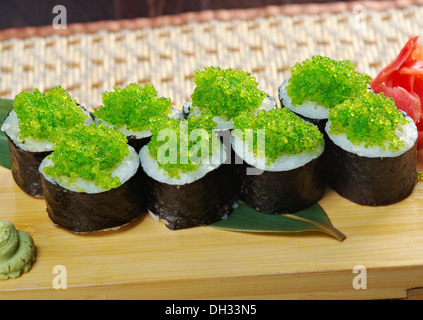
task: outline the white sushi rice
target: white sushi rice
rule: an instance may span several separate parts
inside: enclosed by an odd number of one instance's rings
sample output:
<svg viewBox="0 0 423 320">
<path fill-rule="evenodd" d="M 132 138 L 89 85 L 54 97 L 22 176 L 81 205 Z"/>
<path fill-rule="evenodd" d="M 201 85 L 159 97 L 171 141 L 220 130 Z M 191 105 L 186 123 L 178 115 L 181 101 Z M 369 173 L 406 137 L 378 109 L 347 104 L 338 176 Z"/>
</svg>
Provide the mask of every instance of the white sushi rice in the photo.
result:
<svg viewBox="0 0 423 320">
<path fill-rule="evenodd" d="M 141 148 L 139 155 L 141 164 L 146 174 L 157 181 L 171 185 L 183 185 L 191 183 L 203 177 L 208 173 L 216 169 L 227 160 L 227 154 L 226 147 L 216 139 L 216 143 L 213 144 L 213 148 L 211 156 L 201 163 L 195 171 L 191 171 L 179 174 L 179 177 L 170 177 L 166 170 L 159 168 L 159 164 L 157 160 L 152 157 L 149 152 L 148 144 Z"/>
<path fill-rule="evenodd" d="M 192 100 L 188 101 L 183 105 L 182 109 L 183 113 L 188 114 L 186 115 L 190 114 L 190 112 L 192 108 L 192 101 L 190 101 Z"/>
<path fill-rule="evenodd" d="M 229 130 L 233 129 L 233 124 L 232 120 L 227 117 L 226 115 L 221 115 L 223 116 L 216 116 L 212 119 L 216 124 L 216 129 L 221 130 Z M 184 104 L 183 110 L 184 108 L 184 112 L 188 113 L 188 119 L 194 116 L 198 117 L 201 116 L 201 111 L 199 107 L 195 106 L 192 105 L 192 101 L 189 101 Z"/>
<path fill-rule="evenodd" d="M 51 156 L 47 156 L 41 163 L 39 170 L 45 179 L 54 184 L 57 184 L 62 187 L 68 190 L 76 192 L 81 192 L 82 189 L 84 193 L 94 194 L 95 193 L 100 193 L 108 190 L 102 188 L 96 185 L 92 181 L 88 181 L 81 178 L 77 178 L 74 182 L 69 182 L 69 178 L 63 177 L 57 179 L 50 176 L 44 172 L 44 168 L 50 166 L 54 165 L 51 159 Z M 118 177 L 122 185 L 127 181 L 134 176 L 138 169 L 140 163 L 138 155 L 134 148 L 128 145 L 129 155 L 124 158 L 121 162 L 111 169 L 111 173 L 112 177 Z"/>
<path fill-rule="evenodd" d="M 171 112 L 167 115 L 171 118 L 178 119 L 184 119 L 184 116 L 182 110 L 177 109 L 172 107 L 171 110 Z"/>
<path fill-rule="evenodd" d="M 139 131 L 135 131 L 130 129 L 129 130 L 125 124 L 122 128 L 116 129 L 121 132 L 127 136 L 134 136 L 138 139 L 142 139 L 144 138 L 151 137 L 152 133 L 150 129 L 143 130 Z M 173 108 L 172 109 L 168 116 L 175 119 L 184 119 L 182 111 L 177 109 Z M 100 124 L 104 125 L 111 128 L 114 128 L 114 125 L 102 119 L 96 117 L 95 121 L 97 125 Z"/>
<path fill-rule="evenodd" d="M 292 170 L 300 167 L 319 157 L 324 151 L 325 144 L 323 139 L 317 148 L 311 151 L 304 151 L 298 154 L 288 154 L 282 155 L 269 164 L 266 164 L 266 160 L 255 155 L 253 151 L 249 149 L 247 144 L 244 140 L 240 133 L 235 130 L 232 135 L 231 138 L 232 147 L 236 154 L 248 164 L 254 167 L 262 170 L 275 172 Z"/>
<path fill-rule="evenodd" d="M 335 135 L 330 133 L 331 122 L 328 121 L 325 128 L 326 132 L 333 142 L 338 146 L 347 151 L 355 154 L 359 156 L 372 158 L 389 157 L 395 157 L 399 156 L 403 154 L 412 148 L 415 144 L 417 140 L 418 134 L 417 128 L 414 122 L 406 113 L 402 112 L 408 121 L 407 125 L 398 125 L 396 132 L 396 136 L 397 136 L 399 140 L 404 141 L 404 145 L 399 150 L 393 151 L 388 148 L 389 144 L 387 141 L 385 144 L 385 150 L 380 147 L 381 146 L 365 147 L 364 143 L 356 145 L 349 141 L 346 135 L 342 133 Z"/>
<path fill-rule="evenodd" d="M 140 131 L 134 131 L 130 129 L 127 128 L 127 125 L 125 125 L 121 128 L 116 129 L 118 131 L 122 133 L 126 136 L 134 136 L 138 139 L 140 139 L 153 136 L 152 135 L 152 133 L 150 129 L 148 129 Z M 104 120 L 97 118 L 95 119 L 96 125 L 97 125 L 101 124 L 110 128 L 115 129 L 115 126 L 112 124 Z"/>
<path fill-rule="evenodd" d="M 268 97 L 264 98 L 260 106 L 259 106 L 257 110 L 255 110 L 254 114 L 258 114 L 256 113 L 261 110 L 265 110 L 267 112 L 273 109 L 275 109 L 277 108 L 277 104 L 275 98 L 271 96 L 266 96 Z"/>
<path fill-rule="evenodd" d="M 215 116 L 213 119 L 214 122 L 216 122 L 216 129 L 224 131 L 225 130 L 232 130 L 234 127 L 232 119 L 229 119 L 225 114 L 220 116 Z M 277 108 L 277 104 L 275 99 L 270 96 L 266 96 L 268 97 L 264 98 L 261 104 L 254 112 L 254 114 L 261 110 L 266 110 L 266 112 L 272 109 Z M 186 102 L 183 107 L 183 111 L 188 114 L 188 118 L 192 117 L 193 115 L 200 116 L 201 112 L 200 108 L 192 105 L 192 100 Z"/>
<path fill-rule="evenodd" d="M 20 148 L 25 151 L 34 152 L 39 152 L 52 151 L 54 144 L 46 139 L 40 139 L 29 137 L 25 138 L 24 142 L 20 137 L 20 121 L 15 111 L 13 109 L 9 114 L 4 121 L 2 125 L 1 130 L 5 132 L 10 139 Z M 83 124 L 87 126 L 93 123 L 94 121 L 90 114 L 87 110 L 83 109 L 81 110 L 88 116 Z"/>
<path fill-rule="evenodd" d="M 278 92 L 279 98 L 283 105 L 295 113 L 311 119 L 327 119 L 329 114 L 329 109 L 315 102 L 311 101 L 306 101 L 300 105 L 293 106 L 291 97 L 290 98 L 286 89 L 289 83 L 289 78 L 283 82 L 279 88 Z"/>
</svg>

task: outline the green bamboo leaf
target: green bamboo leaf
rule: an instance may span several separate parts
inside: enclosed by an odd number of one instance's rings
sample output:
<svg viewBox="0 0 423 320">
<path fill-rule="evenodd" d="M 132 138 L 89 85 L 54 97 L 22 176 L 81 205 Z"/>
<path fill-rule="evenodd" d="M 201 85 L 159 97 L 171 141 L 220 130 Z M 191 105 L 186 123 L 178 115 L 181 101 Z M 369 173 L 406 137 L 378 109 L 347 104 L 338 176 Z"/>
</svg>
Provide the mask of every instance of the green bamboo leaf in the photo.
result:
<svg viewBox="0 0 423 320">
<path fill-rule="evenodd" d="M 217 221 L 209 225 L 210 227 L 227 230 L 250 232 L 266 232 L 285 233 L 311 231 L 317 231 L 326 233 L 336 238 L 337 240 L 342 241 L 346 239 L 345 235 L 333 226 L 329 218 L 323 209 L 319 204 L 315 204 L 306 209 L 294 214 L 286 214 L 276 215 L 259 212 L 241 203 L 238 208 L 228 215 L 228 218 Z"/>
<path fill-rule="evenodd" d="M 0 166 L 2 166 L 9 169 L 11 168 L 11 162 L 9 150 L 8 145 L 8 141 L 4 132 L 0 130 Z M 0 128 L 8 112 L 12 109 L 13 105 L 13 100 L 1 99 L 0 100 Z"/>
</svg>

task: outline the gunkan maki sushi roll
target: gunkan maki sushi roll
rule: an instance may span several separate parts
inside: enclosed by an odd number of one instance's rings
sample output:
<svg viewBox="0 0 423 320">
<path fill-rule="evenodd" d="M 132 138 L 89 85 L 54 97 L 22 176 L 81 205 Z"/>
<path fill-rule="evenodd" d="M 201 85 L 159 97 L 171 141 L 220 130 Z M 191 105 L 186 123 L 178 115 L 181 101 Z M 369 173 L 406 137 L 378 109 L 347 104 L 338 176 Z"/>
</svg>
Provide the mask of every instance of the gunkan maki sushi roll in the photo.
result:
<svg viewBox="0 0 423 320">
<path fill-rule="evenodd" d="M 234 129 L 232 135 L 232 144 L 235 152 L 244 162 L 238 166 L 240 179 L 239 199 L 249 206 L 258 211 L 271 214 L 295 213 L 304 209 L 319 201 L 325 193 L 325 182 L 322 167 L 322 156 L 325 146 L 325 141 L 323 135 L 314 124 L 305 121 L 287 108 L 280 108 L 267 111 L 259 111 L 256 116 L 246 112 L 234 118 Z"/>
<path fill-rule="evenodd" d="M 224 163 L 229 155 L 217 135 L 213 130 L 216 124 L 212 120 L 211 116 L 194 117 L 186 120 L 167 118 L 155 119 L 152 139 L 139 153 L 141 164 L 146 176 L 145 188 L 147 197 L 147 208 L 151 216 L 164 222 L 167 227 L 172 230 L 192 227 L 209 224 L 220 219 L 231 212 L 235 203 L 237 190 L 235 167 Z"/>
<path fill-rule="evenodd" d="M 229 68 L 225 69 L 218 67 L 206 67 L 202 70 L 196 69 L 193 81 L 196 86 L 191 96 L 191 100 L 184 104 L 183 112 L 187 118 L 193 115 L 199 116 L 205 112 L 209 112 L 216 123 L 216 129 L 223 131 L 233 129 L 233 123 L 232 119 L 243 111 L 250 111 L 255 113 L 259 110 L 268 110 L 277 108 L 276 100 L 258 88 L 258 81 L 249 73 L 242 70 Z"/>
<path fill-rule="evenodd" d="M 32 92 L 26 91 L 19 93 L 14 99 L 13 109 L 8 114 L 4 120 L 1 129 L 7 136 L 11 158 L 11 171 L 15 182 L 21 189 L 30 195 L 37 197 L 42 197 L 43 195 L 40 177 L 38 169 L 43 159 L 53 151 L 53 147 L 61 133 L 74 127 L 81 124 L 88 125 L 93 124 L 93 119 L 88 111 L 78 105 L 62 87 L 57 86 L 46 92 L 40 92 L 37 88 Z"/>
<path fill-rule="evenodd" d="M 368 90 L 371 79 L 368 75 L 356 71 L 354 65 L 348 60 L 342 60 L 338 61 L 325 56 L 315 55 L 311 59 L 307 59 L 300 63 L 296 63 L 291 69 L 291 76 L 283 82 L 279 88 L 278 93 L 281 105 L 288 108 L 292 111 L 306 120 L 313 123 L 318 126 L 323 133 L 330 109 L 343 102 L 344 100 L 359 96 Z"/>
<path fill-rule="evenodd" d="M 61 137 L 54 147 L 54 151 L 42 161 L 39 170 L 41 174 L 43 191 L 48 214 L 53 223 L 76 233 L 84 233 L 118 228 L 130 222 L 145 212 L 145 196 L 139 192 L 139 186 L 142 182 L 139 175 L 139 158 L 135 149 L 127 144 L 126 136 L 122 133 L 106 126 L 93 124 L 89 126 L 78 126 Z"/>
<path fill-rule="evenodd" d="M 164 114 L 174 118 L 183 118 L 182 111 L 172 107 L 170 98 L 161 97 L 157 97 L 157 92 L 153 84 L 149 83 L 142 85 L 136 83 L 132 83 L 123 88 L 115 87 L 113 91 L 103 93 L 102 98 L 103 105 L 96 109 L 94 113 L 96 119 L 96 123 L 101 123 L 120 131 L 126 135 L 129 143 L 137 152 L 151 139 L 151 129 L 149 121 L 153 118 Z"/>
<path fill-rule="evenodd" d="M 405 112 L 397 110 L 393 98 L 385 97 L 383 93 L 377 94 L 368 92 L 353 100 L 348 100 L 329 111 L 329 119 L 326 125 L 326 131 L 329 138 L 327 145 L 327 156 L 328 184 L 342 196 L 358 204 L 374 206 L 391 204 L 400 201 L 410 195 L 417 182 L 416 161 L 416 144 L 418 133 L 414 122 Z"/>
</svg>

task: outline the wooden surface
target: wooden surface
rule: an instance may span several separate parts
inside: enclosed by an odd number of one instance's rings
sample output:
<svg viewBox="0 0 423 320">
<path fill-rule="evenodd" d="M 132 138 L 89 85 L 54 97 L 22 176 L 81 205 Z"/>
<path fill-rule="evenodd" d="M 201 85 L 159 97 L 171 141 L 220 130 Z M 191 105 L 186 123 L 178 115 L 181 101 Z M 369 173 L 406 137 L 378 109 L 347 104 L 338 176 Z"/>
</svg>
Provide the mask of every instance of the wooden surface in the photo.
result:
<svg viewBox="0 0 423 320">
<path fill-rule="evenodd" d="M 320 203 L 336 227 L 349 237 L 342 243 L 322 233 L 274 234 L 252 234 L 219 230 L 207 227 L 202 227 L 173 231 L 146 215 L 118 231 L 78 235 L 53 225 L 46 214 L 44 201 L 27 196 L 14 183 L 9 170 L 0 167 L 0 219 L 12 221 L 17 228 L 26 231 L 32 235 L 38 250 L 37 260 L 32 269 L 17 279 L 0 281 L 0 299 L 378 299 L 407 297 L 407 289 L 423 287 L 423 182 L 419 183 L 411 196 L 399 204 L 376 208 L 360 206 L 341 198 L 330 189 Z M 367 273 L 367 289 L 354 289 L 353 284 L 354 277 L 353 268 L 358 265 L 365 266 Z M 56 265 L 65 266 L 67 274 L 67 289 L 54 289 L 53 280 L 58 274 L 52 272 Z"/>
</svg>

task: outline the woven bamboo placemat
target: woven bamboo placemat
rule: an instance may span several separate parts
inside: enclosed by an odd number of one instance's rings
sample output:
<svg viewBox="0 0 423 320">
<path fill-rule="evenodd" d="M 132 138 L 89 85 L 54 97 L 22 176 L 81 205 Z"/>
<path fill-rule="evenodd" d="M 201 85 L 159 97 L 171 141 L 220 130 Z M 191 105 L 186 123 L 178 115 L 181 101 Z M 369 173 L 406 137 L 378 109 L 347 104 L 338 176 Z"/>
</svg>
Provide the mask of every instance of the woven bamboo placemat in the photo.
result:
<svg viewBox="0 0 423 320">
<path fill-rule="evenodd" d="M 195 13 L 172 17 L 69 26 L 64 32 L 51 32 L 44 28 L 0 31 L 0 98 L 12 98 L 19 92 L 36 88 L 46 90 L 60 83 L 81 104 L 91 109 L 101 105 L 101 95 L 115 86 L 124 86 L 132 82 L 144 83 L 152 81 L 161 96 L 170 97 L 177 108 L 188 100 L 194 88 L 193 75 L 195 69 L 210 65 L 237 68 L 251 72 L 258 80 L 260 88 L 275 96 L 279 85 L 289 73 L 289 68 L 297 62 L 319 53 L 337 59 L 348 59 L 354 62 L 359 70 L 373 76 L 395 57 L 409 38 L 420 33 L 423 28 L 423 5 L 420 1 L 391 2 L 376 2 L 359 3 L 270 7 L 260 9 Z"/>
</svg>

